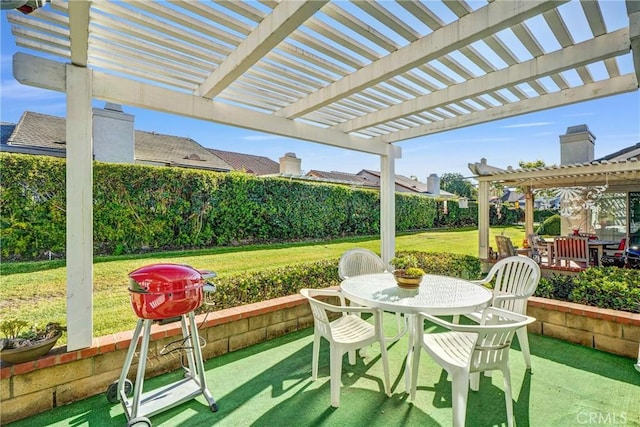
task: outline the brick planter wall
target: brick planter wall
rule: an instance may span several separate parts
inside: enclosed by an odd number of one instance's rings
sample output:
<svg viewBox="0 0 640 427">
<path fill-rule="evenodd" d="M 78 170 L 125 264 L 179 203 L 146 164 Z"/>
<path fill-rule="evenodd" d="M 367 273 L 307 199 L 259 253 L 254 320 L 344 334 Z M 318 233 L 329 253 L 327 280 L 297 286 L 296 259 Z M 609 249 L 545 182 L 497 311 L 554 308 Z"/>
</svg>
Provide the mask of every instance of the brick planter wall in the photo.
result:
<svg viewBox="0 0 640 427">
<path fill-rule="evenodd" d="M 529 331 L 535 333 L 576 343 L 585 346 L 620 355 L 634 358 L 638 357 L 640 337 L 640 314 L 592 307 L 579 304 L 535 297 L 530 297 L 527 314 L 536 318 L 536 322 L 529 326 Z"/>
<path fill-rule="evenodd" d="M 65 346 L 57 347 L 47 355 L 35 361 L 2 367 L 0 379 L 0 422 L 4 424 L 91 396 L 105 392 L 110 384 L 119 378 L 134 331 L 127 331 L 94 339 L 92 347 L 67 353 Z M 301 296 L 295 295 L 209 313 L 205 320 L 205 314 L 195 317 L 199 326 L 204 321 L 199 333 L 208 343 L 202 350 L 204 360 L 312 326 L 313 321 L 308 302 Z M 178 369 L 181 360 L 175 355 L 159 356 L 161 349 L 168 344 L 182 338 L 180 322 L 166 325 L 153 325 L 145 376 L 151 377 Z M 135 376 L 136 363 L 130 368 L 130 375 Z"/>
<path fill-rule="evenodd" d="M 94 395 L 104 393 L 109 385 L 119 377 L 134 331 L 127 331 L 94 339 L 92 347 L 67 353 L 65 347 L 58 347 L 46 356 L 32 362 L 2 367 L 0 379 L 0 421 L 4 424 Z M 529 301 L 528 314 L 539 320 L 530 326 L 531 332 L 565 340 L 613 353 L 636 358 L 640 339 L 640 314 L 636 314 L 595 308 L 582 305 L 532 297 Z M 198 325 L 204 321 L 200 334 L 208 341 L 203 353 L 204 360 L 312 326 L 313 322 L 308 303 L 301 295 L 294 295 L 249 305 L 210 313 L 205 321 L 205 315 L 197 316 Z M 146 374 L 150 377 L 178 369 L 181 363 L 177 357 L 159 355 L 161 348 L 183 336 L 178 323 L 161 326 L 153 325 Z M 135 363 L 130 372 L 135 375 Z"/>
</svg>

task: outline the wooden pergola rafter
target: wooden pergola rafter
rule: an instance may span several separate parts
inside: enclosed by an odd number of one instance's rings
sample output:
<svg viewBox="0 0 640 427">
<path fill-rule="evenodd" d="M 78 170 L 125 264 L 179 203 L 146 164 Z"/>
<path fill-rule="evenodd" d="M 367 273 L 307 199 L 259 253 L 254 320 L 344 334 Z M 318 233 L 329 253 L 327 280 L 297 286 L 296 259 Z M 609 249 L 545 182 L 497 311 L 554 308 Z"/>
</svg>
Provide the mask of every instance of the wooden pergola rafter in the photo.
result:
<svg viewBox="0 0 640 427">
<path fill-rule="evenodd" d="M 109 0 L 77 1 L 55 0 L 29 15 L 7 14 L 17 46 L 37 54 L 20 53 L 14 57 L 14 74 L 18 82 L 67 93 L 68 219 L 68 272 L 70 349 L 90 345 L 91 331 L 91 214 L 91 101 L 100 100 L 180 115 L 367 153 L 381 157 L 381 253 L 386 262 L 394 255 L 395 220 L 394 191 L 395 159 L 402 155 L 397 142 L 461 127 L 596 98 L 637 91 L 640 72 L 640 2 L 619 0 L 615 6 L 626 5 L 627 22 L 611 25 L 601 10 L 610 5 L 603 1 L 532 1 L 492 0 L 469 3 L 462 1 L 335 1 L 323 0 L 205 1 L 185 0 L 165 1 Z M 583 16 L 591 35 L 577 37 L 572 31 L 572 21 Z M 606 76 L 593 77 L 592 65 L 606 70 Z M 622 66 L 631 57 L 635 71 Z M 567 72 L 578 76 L 570 80 Z"/>
</svg>

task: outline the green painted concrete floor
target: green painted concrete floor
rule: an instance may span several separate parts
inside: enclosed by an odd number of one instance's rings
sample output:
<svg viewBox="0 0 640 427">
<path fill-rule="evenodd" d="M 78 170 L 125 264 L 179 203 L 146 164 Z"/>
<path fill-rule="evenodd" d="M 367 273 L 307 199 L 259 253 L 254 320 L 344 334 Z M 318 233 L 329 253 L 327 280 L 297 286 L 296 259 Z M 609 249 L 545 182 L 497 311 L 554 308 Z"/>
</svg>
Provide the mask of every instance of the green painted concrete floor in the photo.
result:
<svg viewBox="0 0 640 427">
<path fill-rule="evenodd" d="M 312 334 L 311 328 L 209 360 L 205 364 L 208 386 L 219 406 L 219 412 L 212 413 L 202 396 L 151 417 L 153 426 L 429 426 L 450 426 L 452 417 L 451 402 L 451 387 L 446 375 L 426 354 L 422 356 L 416 400 L 410 403 L 405 393 L 403 369 L 407 346 L 407 337 L 388 347 L 392 380 L 392 397 L 387 397 L 382 390 L 382 369 L 377 345 L 370 347 L 365 358 L 358 358 L 356 366 L 350 366 L 344 358 L 340 409 L 330 408 L 328 345 L 322 346 L 318 381 L 312 382 L 310 377 Z M 516 340 L 510 354 L 515 417 L 517 426 L 592 426 L 597 425 L 640 426 L 640 373 L 634 369 L 634 360 L 530 333 L 533 373 L 527 372 Z M 15 426 L 126 426 L 126 419 L 120 404 L 110 404 L 103 394 L 10 424 Z M 487 426 L 506 425 L 506 414 L 501 373 L 496 373 L 491 377 L 481 377 L 480 391 L 468 393 L 467 426 Z M 179 371 L 145 381 L 145 391 L 180 380 L 183 372 Z M 384 320 L 390 336 L 395 325 L 394 318 L 390 316 Z"/>
</svg>

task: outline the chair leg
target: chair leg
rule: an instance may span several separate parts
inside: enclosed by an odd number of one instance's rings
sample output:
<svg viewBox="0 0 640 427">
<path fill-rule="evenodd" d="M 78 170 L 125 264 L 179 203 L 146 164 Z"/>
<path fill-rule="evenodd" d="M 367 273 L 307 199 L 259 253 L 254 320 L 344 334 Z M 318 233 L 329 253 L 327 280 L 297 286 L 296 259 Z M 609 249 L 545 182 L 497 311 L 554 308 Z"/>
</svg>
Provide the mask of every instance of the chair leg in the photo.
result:
<svg viewBox="0 0 640 427">
<path fill-rule="evenodd" d="M 316 333 L 314 336 L 313 346 L 312 353 L 312 380 L 317 380 L 318 371 L 319 355 L 321 336 Z"/>
<path fill-rule="evenodd" d="M 470 374 L 470 389 L 474 391 L 478 391 L 479 389 L 480 372 L 475 372 Z"/>
<path fill-rule="evenodd" d="M 391 395 L 390 382 L 389 365 L 386 345 L 385 344 L 385 340 L 383 335 L 380 340 L 381 356 L 383 367 L 383 373 L 384 375 L 383 384 L 386 395 L 390 397 Z"/>
<path fill-rule="evenodd" d="M 356 350 L 351 350 L 349 351 L 348 352 L 348 360 L 350 365 L 355 365 L 356 363 Z"/>
<path fill-rule="evenodd" d="M 415 342 L 413 346 L 411 373 L 410 399 L 410 400 L 414 400 L 415 398 L 417 387 L 418 370 L 419 366 L 421 350 L 422 348 L 419 340 L 421 340 L 422 336 L 419 337 L 415 336 Z M 416 330 L 416 336 L 418 333 Z"/>
<path fill-rule="evenodd" d="M 339 407 L 340 399 L 341 376 L 342 368 L 342 359 L 343 353 L 341 348 L 336 345 L 332 345 L 330 351 L 330 378 L 331 400 L 331 406 L 336 408 Z"/>
<path fill-rule="evenodd" d="M 453 427 L 464 427 L 465 425 L 467 400 L 469 387 L 469 375 L 465 372 L 455 372 L 451 374 L 453 379 L 452 384 L 452 399 L 453 421 Z"/>
<path fill-rule="evenodd" d="M 513 403 L 511 387 L 510 370 L 508 366 L 505 366 L 502 370 L 504 381 L 505 401 L 506 405 L 507 417 L 507 421 L 508 427 L 513 427 Z"/>
<path fill-rule="evenodd" d="M 460 316 L 458 315 L 454 315 L 452 319 L 452 323 L 456 324 L 460 324 L 459 323 Z"/>
<path fill-rule="evenodd" d="M 527 369 L 531 370 L 531 363 L 529 343 L 528 337 L 527 326 L 521 328 L 516 331 L 517 336 Z"/>
</svg>

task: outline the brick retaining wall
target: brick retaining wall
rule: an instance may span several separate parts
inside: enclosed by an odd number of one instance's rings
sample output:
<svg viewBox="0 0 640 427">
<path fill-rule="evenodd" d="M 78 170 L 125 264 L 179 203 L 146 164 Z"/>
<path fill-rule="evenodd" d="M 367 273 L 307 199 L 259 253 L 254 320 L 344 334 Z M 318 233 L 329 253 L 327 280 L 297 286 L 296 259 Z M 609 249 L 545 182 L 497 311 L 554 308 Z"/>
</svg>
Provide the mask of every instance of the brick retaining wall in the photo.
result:
<svg viewBox="0 0 640 427">
<path fill-rule="evenodd" d="M 96 338 L 90 348 L 68 352 L 64 346 L 56 348 L 46 356 L 32 362 L 2 367 L 0 379 L 0 422 L 4 424 L 94 395 L 104 393 L 109 385 L 119 377 L 133 334 L 133 330 Z M 528 314 L 539 319 L 529 327 L 531 332 L 558 338 L 601 350 L 633 358 L 637 357 L 640 338 L 640 314 L 601 309 L 570 303 L 532 297 L 529 301 Z M 313 322 L 308 303 L 301 295 L 294 295 L 263 302 L 219 311 L 197 316 L 198 325 L 204 321 L 201 331 L 207 342 L 203 352 L 204 360 L 312 326 Z M 176 357 L 159 356 L 159 351 L 166 345 L 181 337 L 179 322 L 163 326 L 153 325 L 146 374 L 149 377 L 172 371 L 180 367 L 180 360 Z M 130 371 L 135 373 L 135 365 Z"/>
</svg>

